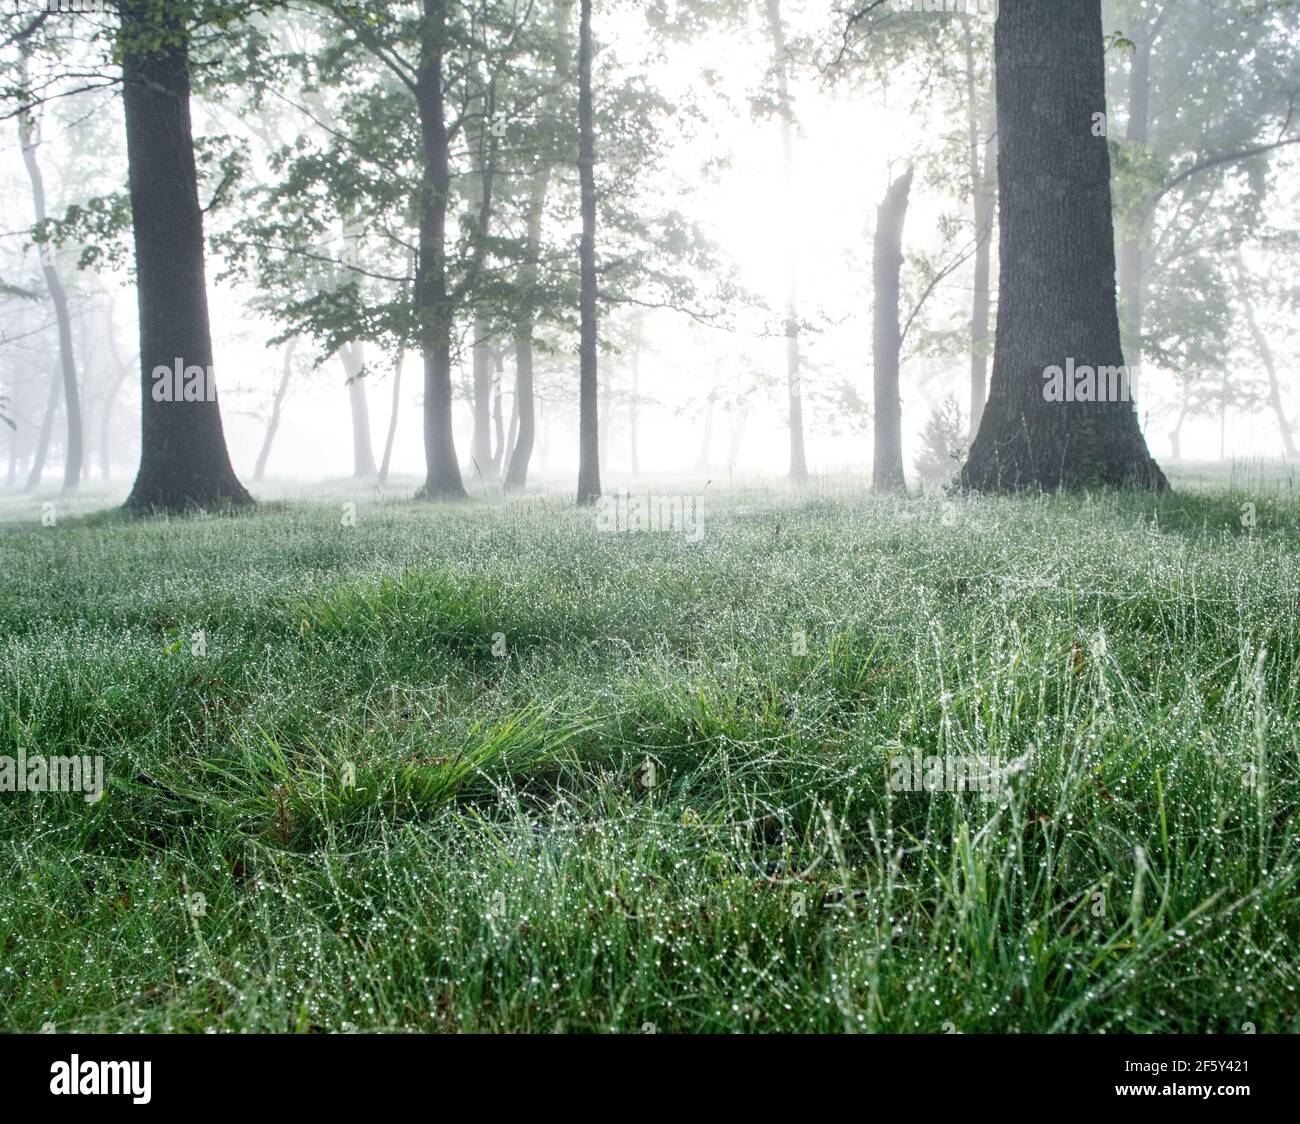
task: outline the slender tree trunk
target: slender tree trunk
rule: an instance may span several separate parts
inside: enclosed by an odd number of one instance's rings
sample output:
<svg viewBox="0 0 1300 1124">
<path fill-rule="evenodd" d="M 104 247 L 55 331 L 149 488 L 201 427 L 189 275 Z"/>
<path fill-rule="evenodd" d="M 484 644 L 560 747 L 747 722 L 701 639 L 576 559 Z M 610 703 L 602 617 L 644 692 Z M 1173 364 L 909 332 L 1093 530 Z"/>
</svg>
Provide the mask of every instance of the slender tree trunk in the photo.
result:
<svg viewBox="0 0 1300 1124">
<path fill-rule="evenodd" d="M 1291 427 L 1286 415 L 1273 354 L 1266 337 L 1260 328 L 1254 310 L 1254 304 L 1250 291 L 1249 278 L 1239 256 L 1236 263 L 1240 294 L 1247 324 L 1254 345 L 1265 368 L 1268 380 L 1270 403 L 1277 421 L 1286 459 L 1290 461 L 1296 459 L 1296 448 Z"/>
<path fill-rule="evenodd" d="M 446 0 L 422 0 L 424 17 L 416 91 L 424 163 L 420 198 L 419 267 L 415 285 L 415 310 L 420 325 L 424 366 L 424 435 L 427 476 L 419 494 L 428 499 L 467 499 L 455 451 L 452 414 L 451 345 L 454 311 L 448 287 L 446 263 L 446 223 L 450 184 L 450 162 L 445 115 L 442 69 L 443 45 L 446 35 Z"/>
<path fill-rule="evenodd" d="M 492 394 L 493 401 L 494 448 L 490 460 L 492 482 L 499 480 L 506 452 L 506 439 L 503 421 L 503 394 L 502 387 L 504 363 L 502 353 L 496 349 L 492 354 L 494 368 Z"/>
<path fill-rule="evenodd" d="M 873 487 L 878 491 L 897 491 L 905 488 L 901 430 L 900 366 L 901 330 L 899 318 L 901 265 L 903 261 L 902 236 L 910 198 L 913 170 L 909 163 L 905 173 L 891 183 L 878 209 L 873 248 L 873 280 L 874 302 L 873 325 L 874 429 Z"/>
<path fill-rule="evenodd" d="M 274 395 L 270 416 L 262 445 L 257 458 L 254 471 L 254 482 L 262 482 L 273 443 L 279 428 L 282 407 L 292 375 L 292 358 L 297 345 L 297 337 L 291 337 L 285 347 L 282 360 L 282 373 Z"/>
<path fill-rule="evenodd" d="M 641 320 L 637 318 L 632 356 L 631 396 L 629 404 L 629 432 L 630 470 L 632 475 L 639 475 L 640 471 L 638 438 L 639 422 L 639 376 L 642 346 L 641 339 Z"/>
<path fill-rule="evenodd" d="M 1111 369 L 1123 368 L 1116 300 L 1109 155 L 1105 138 L 1092 136 L 1092 114 L 1105 108 L 1104 65 L 1100 0 L 1078 0 L 1058 7 L 1035 0 L 1002 0 L 995 30 L 999 149 L 1000 247 L 1000 294 L 990 398 L 961 479 L 965 487 L 978 490 L 1136 485 L 1160 490 L 1168 483 L 1148 451 L 1131 401 L 1048 401 L 1045 371 L 1069 365 Z"/>
<path fill-rule="evenodd" d="M 792 481 L 799 482 L 807 478 L 807 469 L 803 427 L 796 253 L 791 249 L 785 323 L 787 363 L 787 385 L 790 456 L 789 476 Z M 793 185 L 793 114 L 788 85 L 788 60 L 785 34 L 779 0 L 766 0 L 765 8 L 773 54 L 773 65 L 776 81 L 777 110 L 781 123 L 783 181 L 785 198 L 784 214 L 789 216 L 794 214 Z"/>
<path fill-rule="evenodd" d="M 512 394 L 512 406 L 506 434 L 504 456 L 501 467 L 501 474 L 503 481 L 508 477 L 510 463 L 514 456 L 519 428 L 519 411 L 518 396 L 517 391 Z"/>
<path fill-rule="evenodd" d="M 582 228 L 580 247 L 580 325 L 579 464 L 577 499 L 579 505 L 592 504 L 601 494 L 598 421 L 597 321 L 596 236 L 596 199 L 594 175 L 594 128 L 593 121 L 591 0 L 580 0 L 579 82 L 579 163 Z"/>
<path fill-rule="evenodd" d="M 711 388 L 707 396 L 701 441 L 694 464 L 694 471 L 701 472 L 707 470 L 712 442 L 713 426 L 717 392 L 716 388 Z"/>
<path fill-rule="evenodd" d="M 1132 370 L 1139 370 L 1142 360 L 1146 276 L 1145 247 L 1153 219 L 1152 207 L 1142 199 L 1127 225 L 1119 253 L 1119 293 L 1122 318 L 1122 342 Z M 1147 19 L 1133 29 L 1128 37 L 1135 45 L 1130 68 L 1126 143 L 1135 148 L 1145 148 L 1149 140 L 1150 118 L 1150 70 L 1155 30 Z"/>
<path fill-rule="evenodd" d="M 75 493 L 79 487 L 83 459 L 82 414 L 76 371 L 71 324 L 65 290 L 56 268 L 53 245 L 42 245 L 42 273 L 55 311 L 67 432 L 63 494 Z M 43 225 L 47 217 L 43 179 L 36 156 L 36 149 L 40 142 L 33 128 L 31 111 L 18 113 L 18 129 L 23 158 L 30 181 L 36 222 Z M 28 48 L 24 41 L 20 57 L 22 81 L 26 83 Z"/>
<path fill-rule="evenodd" d="M 232 471 L 217 399 L 193 402 L 155 401 L 152 373 L 157 366 L 171 369 L 176 361 L 208 370 L 213 362 L 204 273 L 204 241 L 196 178 L 190 113 L 189 40 L 179 12 L 141 0 L 122 0 L 123 89 L 139 308 L 142 421 L 141 464 L 126 507 L 138 510 L 161 509 L 174 511 L 225 504 L 244 505 L 254 502 Z M 166 34 L 161 46 L 156 46 L 158 32 Z"/>
<path fill-rule="evenodd" d="M 60 366 L 52 373 L 47 403 L 24 490 L 29 493 L 34 491 L 40 485 L 52 435 L 54 419 L 59 406 L 63 388 Z"/>
<path fill-rule="evenodd" d="M 1190 383 L 1184 379 L 1181 406 L 1176 422 L 1169 435 L 1171 443 L 1171 458 L 1176 463 L 1181 462 L 1181 434 L 1184 423 L 1190 409 L 1191 395 Z"/>
<path fill-rule="evenodd" d="M 505 491 L 519 491 L 526 486 L 529 464 L 534 449 L 536 430 L 533 374 L 534 291 L 538 281 L 539 270 L 536 264 L 541 251 L 542 223 L 550 176 L 550 167 L 544 164 L 531 183 L 527 227 L 526 264 L 521 272 L 521 282 L 524 292 L 519 319 L 516 328 L 516 365 L 515 406 L 518 416 L 518 433 L 513 443 L 504 481 Z"/>
<path fill-rule="evenodd" d="M 343 345 L 340 351 L 340 357 L 344 368 L 351 415 L 354 456 L 354 467 L 353 478 L 358 479 L 373 479 L 377 473 L 372 447 L 367 396 L 365 386 L 365 369 L 364 342 L 359 341 Z"/>
<path fill-rule="evenodd" d="M 105 329 L 110 355 L 115 373 L 113 382 L 106 397 L 103 413 L 100 420 L 101 428 L 99 447 L 101 468 L 101 480 L 108 481 L 111 476 L 111 442 L 113 409 L 120 390 L 130 372 L 130 364 L 123 361 L 119 349 L 116 335 L 114 313 L 115 307 L 111 301 L 105 320 Z"/>
<path fill-rule="evenodd" d="M 474 425 L 471 446 L 471 458 L 477 473 L 487 483 L 493 482 L 491 447 L 491 355 L 487 340 L 485 324 L 481 316 L 475 315 L 473 330 L 474 337 L 472 352 L 473 386 L 473 411 Z"/>
<path fill-rule="evenodd" d="M 969 441 L 973 441 L 978 429 L 987 396 L 987 374 L 990 314 L 991 232 L 996 205 L 993 189 L 996 172 L 996 118 L 990 121 L 981 162 L 979 120 L 980 110 L 972 35 L 967 24 L 964 40 L 966 71 L 969 160 L 968 169 L 972 195 L 972 215 L 974 234 L 976 241 L 972 297 L 969 405 Z"/>
<path fill-rule="evenodd" d="M 393 385 L 389 420 L 382 459 L 378 476 L 378 484 L 385 484 L 388 478 L 399 415 L 402 371 L 405 355 L 404 335 L 399 342 L 393 376 Z M 415 253 L 408 254 L 406 277 L 402 291 L 404 297 L 409 286 L 415 269 Z"/>
</svg>

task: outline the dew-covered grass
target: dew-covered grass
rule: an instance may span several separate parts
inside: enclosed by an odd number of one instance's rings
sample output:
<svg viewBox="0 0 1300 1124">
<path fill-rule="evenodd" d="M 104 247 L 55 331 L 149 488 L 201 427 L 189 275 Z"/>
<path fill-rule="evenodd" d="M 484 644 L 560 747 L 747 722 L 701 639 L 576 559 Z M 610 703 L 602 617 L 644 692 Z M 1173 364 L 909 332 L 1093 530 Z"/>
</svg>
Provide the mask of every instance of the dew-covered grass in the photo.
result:
<svg viewBox="0 0 1300 1124">
<path fill-rule="evenodd" d="M 357 493 L 357 526 L 341 527 L 339 502 L 274 501 L 248 516 L 133 520 L 89 509 L 42 528 L 37 503 L 0 504 L 0 753 L 102 755 L 108 791 L 93 805 L 77 794 L 0 792 L 0 1026 L 7 1030 L 246 1030 L 1106 1032 L 1299 1030 L 1300 847 L 1297 682 L 1300 672 L 1300 504 L 1289 482 L 1193 482 L 1174 495 L 996 499 L 876 498 L 846 484 L 706 491 L 703 537 L 607 533 L 560 495 L 437 506 Z M 1016 762 L 991 793 L 890 791 L 891 760 L 910 754 Z"/>
</svg>

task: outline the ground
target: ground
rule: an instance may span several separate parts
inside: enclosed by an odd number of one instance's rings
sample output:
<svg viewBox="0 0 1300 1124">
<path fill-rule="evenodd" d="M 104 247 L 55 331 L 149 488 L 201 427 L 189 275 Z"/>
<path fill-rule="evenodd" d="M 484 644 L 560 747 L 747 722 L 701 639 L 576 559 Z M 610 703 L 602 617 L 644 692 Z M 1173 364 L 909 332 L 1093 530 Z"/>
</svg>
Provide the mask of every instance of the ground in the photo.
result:
<svg viewBox="0 0 1300 1124">
<path fill-rule="evenodd" d="M 608 532 L 560 495 L 437 506 L 408 500 L 413 487 L 264 502 L 253 515 L 128 520 L 93 495 L 42 525 L 38 500 L 0 500 L 0 754 L 102 754 L 108 786 L 97 804 L 78 793 L 0 792 L 0 1028 L 7 1030 L 355 1030 L 1044 1032 L 1048 1031 L 1300 1031 L 1297 712 L 1300 510 L 1293 479 L 1265 471 L 1175 478 L 1176 494 L 1013 499 L 873 498 L 856 481 L 825 481 L 799 494 L 777 486 L 705 491 L 702 536 Z M 990 792 L 893 791 L 900 760 L 997 762 Z"/>
</svg>

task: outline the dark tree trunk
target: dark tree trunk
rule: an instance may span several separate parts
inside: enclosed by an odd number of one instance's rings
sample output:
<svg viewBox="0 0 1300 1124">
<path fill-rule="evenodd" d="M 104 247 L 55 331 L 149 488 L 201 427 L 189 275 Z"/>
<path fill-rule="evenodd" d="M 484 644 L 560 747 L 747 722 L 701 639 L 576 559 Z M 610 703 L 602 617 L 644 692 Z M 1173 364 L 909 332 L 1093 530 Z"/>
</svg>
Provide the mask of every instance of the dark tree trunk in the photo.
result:
<svg viewBox="0 0 1300 1124">
<path fill-rule="evenodd" d="M 224 504 L 245 505 L 254 502 L 233 472 L 226 445 L 218 401 L 154 401 L 152 371 L 176 363 L 210 369 L 213 360 L 205 282 L 202 218 L 198 198 L 190 114 L 188 36 L 177 14 L 142 0 L 122 0 L 121 8 L 123 45 L 123 89 L 139 308 L 142 422 L 141 463 L 126 505 L 128 509 L 178 511 Z"/>
<path fill-rule="evenodd" d="M 1092 136 L 1092 114 L 1105 109 L 1104 68 L 1100 0 L 1077 0 L 1067 5 L 1045 5 L 1039 0 L 1002 0 L 995 30 L 998 117 L 1000 224 L 1000 296 L 990 397 L 962 477 L 963 487 L 979 490 L 1111 486 L 1167 487 L 1166 479 L 1148 451 L 1131 401 L 1047 401 L 1044 372 L 1072 360 L 1078 366 L 1121 368 L 1124 364 L 1116 307 L 1114 235 L 1111 210 L 1109 155 L 1105 138 Z"/>
<path fill-rule="evenodd" d="M 787 387 L 790 454 L 789 477 L 799 483 L 807 478 L 807 469 L 802 414 L 802 390 L 801 385 L 796 261 L 792 251 L 790 263 L 785 323 L 787 363 Z M 793 207 L 792 177 L 793 173 L 793 113 L 788 86 L 788 62 L 785 34 L 779 0 L 767 0 L 765 8 L 773 54 L 773 68 L 775 73 L 777 109 L 781 126 L 783 179 L 787 214 Z"/>
<path fill-rule="evenodd" d="M 582 227 L 580 246 L 580 360 L 578 505 L 592 504 L 601 494 L 598 421 L 597 320 L 597 287 L 595 253 L 596 225 L 596 197 L 594 177 L 594 126 L 593 122 L 591 0 L 581 0 L 579 58 L 579 163 Z"/>
<path fill-rule="evenodd" d="M 1120 249 L 1118 268 L 1120 305 L 1122 317 L 1122 341 L 1126 355 L 1134 369 L 1139 368 L 1142 360 L 1146 275 L 1145 246 L 1153 217 L 1152 206 L 1143 199 L 1132 218 Z M 1148 144 L 1150 125 L 1150 70 L 1155 38 L 1160 29 L 1149 21 L 1143 21 L 1128 36 L 1135 45 L 1130 68 L 1126 141 L 1133 149 L 1143 149 Z M 1163 22 L 1163 13 L 1157 20 Z"/>
<path fill-rule="evenodd" d="M 79 486 L 83 458 L 82 417 L 73 346 L 71 323 L 65 291 L 55 266 L 52 245 L 42 245 L 42 272 L 55 312 L 67 432 L 63 494 L 75 493 Z M 34 137 L 30 110 L 18 114 L 18 129 L 23 158 L 30 181 L 36 222 L 43 225 L 47 217 L 43 179 L 36 157 L 36 148 L 40 141 Z M 27 49 L 24 44 L 21 57 L 21 72 L 25 84 L 27 68 Z"/>
<path fill-rule="evenodd" d="M 462 499 L 467 497 L 455 451 L 452 419 L 451 338 L 454 318 L 446 271 L 446 223 L 450 184 L 450 160 L 445 116 L 442 69 L 446 19 L 446 0 L 423 0 L 424 24 L 416 86 L 423 155 L 419 240 L 419 265 L 415 286 L 415 310 L 420 327 L 424 365 L 424 435 L 427 477 L 418 495 L 431 499 Z"/>
<path fill-rule="evenodd" d="M 292 371 L 292 359 L 297 343 L 297 337 L 293 337 L 287 343 L 283 354 L 282 373 L 273 399 L 271 412 L 263 442 L 256 461 L 254 472 L 254 482 L 260 482 L 263 478 L 271 450 L 280 422 L 282 406 L 290 382 Z"/>
<path fill-rule="evenodd" d="M 358 479 L 373 479 L 377 473 L 373 452 L 365 379 L 364 342 L 359 341 L 345 345 L 340 350 L 340 357 L 344 368 L 350 408 L 354 454 L 354 465 L 353 478 Z"/>
<path fill-rule="evenodd" d="M 901 331 L 899 317 L 903 230 L 910 198 L 913 170 L 910 164 L 905 173 L 890 185 L 878 209 L 873 248 L 873 281 L 874 301 L 873 324 L 874 435 L 873 486 L 878 491 L 901 491 L 905 486 L 901 430 L 900 367 Z"/>
</svg>

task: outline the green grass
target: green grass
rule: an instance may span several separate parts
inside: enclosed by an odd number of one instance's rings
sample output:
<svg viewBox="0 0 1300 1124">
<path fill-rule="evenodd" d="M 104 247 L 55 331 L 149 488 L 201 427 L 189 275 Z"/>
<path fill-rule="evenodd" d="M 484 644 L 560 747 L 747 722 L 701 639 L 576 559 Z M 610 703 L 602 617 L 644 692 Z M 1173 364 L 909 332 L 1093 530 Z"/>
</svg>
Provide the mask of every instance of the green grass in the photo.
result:
<svg viewBox="0 0 1300 1124">
<path fill-rule="evenodd" d="M 339 527 L 339 503 L 273 502 L 248 516 L 129 521 L 109 511 L 66 514 L 42 528 L 37 503 L 8 500 L 0 514 L 0 752 L 102 754 L 110 784 L 97 805 L 76 794 L 0 793 L 0 1029 L 335 1031 L 341 1030 L 1050 1032 L 1300 1031 L 1297 704 L 1300 657 L 1300 504 L 1291 485 L 1233 482 L 1168 495 L 986 500 L 878 499 L 846 486 L 708 493 L 704 539 L 602 533 L 560 496 L 442 507 L 360 495 L 356 528 Z M 888 791 L 890 757 L 917 748 L 924 755 L 991 755 L 1028 761 L 999 794 Z M 1245 501 L 1257 504 L 1257 527 L 1240 525 Z"/>
</svg>

